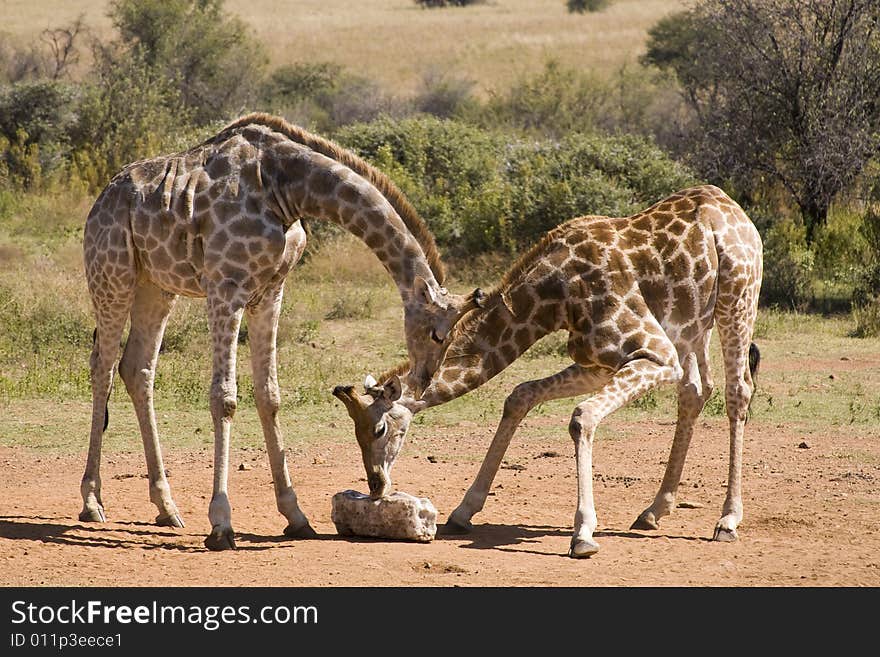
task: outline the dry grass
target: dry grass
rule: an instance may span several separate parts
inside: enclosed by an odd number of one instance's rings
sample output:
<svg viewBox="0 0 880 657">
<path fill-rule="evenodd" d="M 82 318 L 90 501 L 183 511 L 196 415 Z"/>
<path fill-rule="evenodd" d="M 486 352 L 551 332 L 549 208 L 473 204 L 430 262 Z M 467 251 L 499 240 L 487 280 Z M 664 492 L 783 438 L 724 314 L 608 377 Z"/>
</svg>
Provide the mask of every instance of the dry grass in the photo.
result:
<svg viewBox="0 0 880 657">
<path fill-rule="evenodd" d="M 226 0 L 225 7 L 251 24 L 268 49 L 273 66 L 300 61 L 334 61 L 401 94 L 415 90 L 427 71 L 438 70 L 475 82 L 478 94 L 506 88 L 521 75 L 539 70 L 547 58 L 556 58 L 566 65 L 607 74 L 634 60 L 642 52 L 647 29 L 663 16 L 686 5 L 682 0 L 618 0 L 603 12 L 581 15 L 568 13 L 562 0 L 496 0 L 466 8 L 423 10 L 410 0 L 366 0 L 355 5 L 348 0 L 299 0 L 295 3 L 278 0 Z M 71 0 L 35 3 L 24 0 L 0 0 L 0 12 L 4 17 L 2 30 L 22 41 L 36 38 L 41 30 L 70 22 L 81 14 L 98 34 L 108 34 L 112 27 L 106 15 L 108 0 Z"/>
</svg>

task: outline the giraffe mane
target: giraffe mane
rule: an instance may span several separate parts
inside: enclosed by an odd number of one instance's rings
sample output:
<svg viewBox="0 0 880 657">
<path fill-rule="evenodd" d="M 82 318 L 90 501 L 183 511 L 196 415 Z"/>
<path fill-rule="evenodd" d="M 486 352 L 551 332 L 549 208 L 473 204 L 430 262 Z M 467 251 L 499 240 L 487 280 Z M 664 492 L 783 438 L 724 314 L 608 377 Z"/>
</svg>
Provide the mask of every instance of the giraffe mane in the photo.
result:
<svg viewBox="0 0 880 657">
<path fill-rule="evenodd" d="M 380 375 L 376 380 L 382 385 L 394 376 L 402 377 L 404 375 L 409 371 L 410 365 L 409 361 L 403 361 Z"/>
<path fill-rule="evenodd" d="M 425 222 L 413 206 L 389 177 L 352 152 L 327 139 L 313 134 L 281 117 L 257 111 L 241 117 L 226 126 L 221 133 L 252 124 L 262 125 L 282 134 L 297 143 L 301 144 L 346 166 L 370 182 L 388 201 L 420 245 L 439 285 L 443 286 L 446 276 L 446 270 L 442 261 L 433 235 Z"/>
<path fill-rule="evenodd" d="M 609 218 L 604 216 L 592 215 L 573 218 L 556 226 L 543 235 L 533 246 L 519 257 L 511 267 L 493 287 L 487 292 L 484 303 L 484 307 L 489 308 L 500 300 L 504 303 L 504 296 L 513 284 L 539 260 L 546 248 L 563 233 L 570 229 L 573 224 Z M 468 313 L 452 330 L 456 333 L 471 333 L 478 321 L 480 314 L 479 310 Z"/>
<path fill-rule="evenodd" d="M 573 224 L 600 219 L 607 219 L 607 217 L 594 215 L 589 215 L 572 219 L 556 226 L 542 236 L 529 250 L 522 254 L 500 280 L 486 295 L 483 307 L 488 308 L 498 301 L 509 288 L 515 282 L 537 261 L 549 244 L 570 228 Z M 481 309 L 476 309 L 469 312 L 453 329 L 453 336 L 464 335 L 472 333 L 476 326 L 481 313 Z M 380 375 L 376 380 L 381 384 L 394 376 L 403 376 L 409 369 L 409 361 L 403 361 Z"/>
</svg>

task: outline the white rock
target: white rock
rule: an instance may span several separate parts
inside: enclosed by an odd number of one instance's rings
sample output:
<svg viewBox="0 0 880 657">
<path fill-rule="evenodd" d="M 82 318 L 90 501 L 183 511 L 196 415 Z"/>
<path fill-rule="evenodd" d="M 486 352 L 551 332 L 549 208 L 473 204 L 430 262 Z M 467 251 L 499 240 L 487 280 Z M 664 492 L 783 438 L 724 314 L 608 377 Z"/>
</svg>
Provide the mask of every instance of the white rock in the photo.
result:
<svg viewBox="0 0 880 657">
<path fill-rule="evenodd" d="M 429 499 L 416 497 L 399 491 L 381 499 L 375 500 L 364 494 L 351 490 L 336 493 L 332 499 L 331 517 L 339 534 L 429 542 L 433 540 L 436 534 L 436 510 Z"/>
</svg>

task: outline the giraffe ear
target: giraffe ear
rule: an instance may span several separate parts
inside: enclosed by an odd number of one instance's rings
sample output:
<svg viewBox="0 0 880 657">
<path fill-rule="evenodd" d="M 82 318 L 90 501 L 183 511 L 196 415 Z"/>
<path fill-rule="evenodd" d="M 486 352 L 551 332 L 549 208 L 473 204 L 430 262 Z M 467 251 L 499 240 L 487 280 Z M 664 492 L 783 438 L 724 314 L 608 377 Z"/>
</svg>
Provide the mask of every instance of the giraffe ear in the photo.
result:
<svg viewBox="0 0 880 657">
<path fill-rule="evenodd" d="M 481 288 L 477 288 L 468 296 L 467 305 L 475 308 L 484 308 L 487 297 L 486 293 L 481 289 Z"/>
<path fill-rule="evenodd" d="M 402 396 L 402 385 L 400 379 L 396 374 L 386 381 L 382 389 L 383 391 L 383 397 L 389 402 L 395 402 Z"/>
<path fill-rule="evenodd" d="M 424 278 L 416 275 L 414 283 L 414 293 L 416 298 L 423 299 L 426 303 L 437 304 L 437 297 L 434 290 Z"/>
</svg>

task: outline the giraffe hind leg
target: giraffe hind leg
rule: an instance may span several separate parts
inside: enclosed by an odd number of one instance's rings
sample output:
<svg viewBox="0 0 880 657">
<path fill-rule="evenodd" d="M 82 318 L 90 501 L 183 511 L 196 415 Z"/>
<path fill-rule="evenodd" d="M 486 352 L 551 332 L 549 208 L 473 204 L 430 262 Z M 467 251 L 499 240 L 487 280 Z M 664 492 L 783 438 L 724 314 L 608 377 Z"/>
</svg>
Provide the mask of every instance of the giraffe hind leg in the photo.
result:
<svg viewBox="0 0 880 657">
<path fill-rule="evenodd" d="M 163 291 L 151 284 L 145 283 L 137 288 L 131 311 L 131 326 L 119 368 L 119 372 L 135 408 L 143 445 L 149 480 L 149 497 L 159 512 L 155 522 L 161 526 L 184 527 L 184 523 L 173 500 L 165 471 L 159 440 L 153 401 L 153 387 L 159 350 L 166 323 L 176 299 L 175 295 Z"/>
<path fill-rule="evenodd" d="M 568 556 L 575 558 L 590 557 L 600 549 L 592 535 L 598 525 L 593 496 L 592 451 L 595 432 L 600 422 L 611 413 L 652 389 L 664 383 L 672 383 L 681 380 L 682 371 L 673 354 L 669 353 L 668 358 L 658 357 L 654 360 L 641 358 L 629 362 L 617 371 L 610 380 L 594 395 L 578 405 L 573 413 L 569 426 L 569 432 L 575 444 L 578 490 L 578 503 L 575 515 L 574 530 Z M 668 344 L 669 352 L 672 352 L 672 345 Z"/>
<path fill-rule="evenodd" d="M 713 386 L 708 359 L 709 335 L 707 334 L 704 345 L 682 359 L 683 376 L 678 385 L 678 412 L 673 442 L 664 475 L 659 489 L 651 505 L 644 510 L 632 524 L 631 529 L 644 530 L 655 530 L 659 528 L 659 522 L 661 518 L 671 513 L 675 506 L 675 499 L 696 420 L 713 392 Z"/>
<path fill-rule="evenodd" d="M 105 522 L 106 518 L 101 492 L 100 466 L 103 436 L 109 421 L 109 414 L 107 408 L 112 385 L 115 366 L 118 356 L 119 346 L 131 300 L 124 298 L 111 303 L 102 304 L 96 314 L 97 326 L 93 335 L 93 346 L 90 358 L 90 374 L 92 390 L 92 417 L 88 453 L 86 465 L 80 486 L 80 491 L 83 501 L 83 507 L 78 517 L 83 522 Z"/>
</svg>

